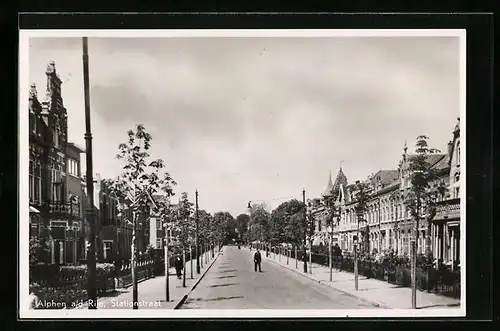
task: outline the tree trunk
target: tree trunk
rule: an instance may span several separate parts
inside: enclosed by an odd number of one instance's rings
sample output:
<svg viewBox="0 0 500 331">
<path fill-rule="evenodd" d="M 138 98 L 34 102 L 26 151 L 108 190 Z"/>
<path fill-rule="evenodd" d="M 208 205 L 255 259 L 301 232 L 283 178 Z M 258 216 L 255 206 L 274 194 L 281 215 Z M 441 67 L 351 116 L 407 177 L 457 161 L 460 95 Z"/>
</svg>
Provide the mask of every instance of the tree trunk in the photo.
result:
<svg viewBox="0 0 500 331">
<path fill-rule="evenodd" d="M 136 234 L 137 230 L 136 231 L 137 226 L 136 213 L 134 210 L 133 215 L 132 237 L 131 256 L 131 269 L 133 288 L 133 309 L 138 309 L 138 287 L 136 273 L 137 255 L 136 257 L 137 243 L 137 238 Z"/>
<path fill-rule="evenodd" d="M 166 302 L 169 302 L 170 300 L 169 287 L 169 261 L 168 250 L 169 242 L 168 237 L 168 233 L 166 230 L 167 234 L 166 237 L 166 241 L 164 250 L 165 254 L 165 266 L 166 286 Z"/>
<path fill-rule="evenodd" d="M 190 267 L 190 276 L 192 280 L 193 278 L 193 264 L 192 251 L 192 247 L 193 246 L 189 245 L 189 251 Z"/>
<path fill-rule="evenodd" d="M 183 287 L 186 287 L 186 257 L 185 250 L 183 247 L 182 251 L 183 255 L 183 265 L 184 263 L 183 272 Z"/>
</svg>

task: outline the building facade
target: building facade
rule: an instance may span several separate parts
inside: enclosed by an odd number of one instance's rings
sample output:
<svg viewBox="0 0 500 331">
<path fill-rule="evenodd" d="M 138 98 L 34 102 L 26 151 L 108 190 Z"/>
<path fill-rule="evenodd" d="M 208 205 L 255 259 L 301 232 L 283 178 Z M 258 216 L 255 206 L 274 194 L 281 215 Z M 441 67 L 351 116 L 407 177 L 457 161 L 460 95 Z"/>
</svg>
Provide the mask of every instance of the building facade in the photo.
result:
<svg viewBox="0 0 500 331">
<path fill-rule="evenodd" d="M 77 263 L 78 246 L 74 247 L 80 235 L 80 207 L 80 203 L 68 197 L 67 164 L 68 140 L 67 111 L 64 106 L 61 94 L 61 81 L 56 72 L 55 64 L 52 60 L 48 65 L 45 72 L 47 79 L 45 95 L 41 102 L 38 98 L 37 90 L 34 84 L 30 85 L 29 104 L 29 155 L 30 159 L 29 172 L 30 228 L 30 237 L 44 237 L 48 239 L 51 253 L 50 261 L 45 262 L 57 264 Z"/>
<path fill-rule="evenodd" d="M 94 203 L 96 223 L 96 260 L 99 262 L 106 262 L 110 263 L 119 260 L 129 260 L 131 256 L 132 232 L 131 213 L 127 212 L 123 214 L 119 213 L 117 200 L 110 193 L 107 181 L 101 178 L 99 174 L 94 175 Z M 146 240 L 144 237 L 150 231 L 144 232 L 142 223 L 137 225 L 137 237 L 138 251 L 145 250 L 146 245 L 144 244 Z M 87 208 L 87 201 L 85 198 L 84 208 Z M 86 183 L 84 180 L 84 190 L 86 193 Z M 86 238 L 85 245 L 88 246 L 88 238 Z M 87 234 L 89 230 L 88 226 L 89 222 L 86 222 L 87 226 Z"/>
<path fill-rule="evenodd" d="M 370 252 L 376 253 L 392 249 L 397 255 L 410 255 L 410 242 L 413 238 L 414 221 L 405 205 L 404 194 L 411 187 L 409 163 L 410 155 L 405 144 L 398 168 L 389 170 L 380 170 L 363 181 L 369 197 L 365 213 L 360 217 L 356 214 L 358 181 L 349 185 L 341 167 L 334 185 L 329 177 L 326 190 L 322 195 L 322 199 L 313 199 L 312 208 L 316 220 L 314 244 L 327 244 L 330 235 L 327 231 L 329 212 L 325 205 L 326 198 L 333 196 L 338 197 L 338 220 L 333 223 L 333 244 L 337 243 L 343 251 L 353 252 L 354 246 L 354 237 L 358 236 L 360 241 L 366 236 Z M 459 122 L 453 132 L 453 140 L 449 142 L 446 153 L 437 152 L 428 155 L 426 161 L 436 175 L 436 179 L 429 185 L 436 205 L 436 215 L 424 215 L 419 223 L 417 246 L 417 253 L 432 252 L 436 260 L 454 266 L 459 265 L 460 248 L 460 135 Z"/>
</svg>

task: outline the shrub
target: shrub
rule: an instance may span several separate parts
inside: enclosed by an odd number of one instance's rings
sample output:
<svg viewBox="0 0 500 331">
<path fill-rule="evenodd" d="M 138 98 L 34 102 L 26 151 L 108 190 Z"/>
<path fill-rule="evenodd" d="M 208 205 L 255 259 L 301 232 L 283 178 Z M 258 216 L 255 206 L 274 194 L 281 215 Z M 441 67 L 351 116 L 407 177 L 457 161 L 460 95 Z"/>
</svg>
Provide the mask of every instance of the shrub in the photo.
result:
<svg viewBox="0 0 500 331">
<path fill-rule="evenodd" d="M 48 241 L 46 237 L 42 237 L 40 238 L 31 238 L 29 242 L 29 261 L 30 265 L 45 263 L 49 262 L 50 258 L 50 247 Z"/>
</svg>

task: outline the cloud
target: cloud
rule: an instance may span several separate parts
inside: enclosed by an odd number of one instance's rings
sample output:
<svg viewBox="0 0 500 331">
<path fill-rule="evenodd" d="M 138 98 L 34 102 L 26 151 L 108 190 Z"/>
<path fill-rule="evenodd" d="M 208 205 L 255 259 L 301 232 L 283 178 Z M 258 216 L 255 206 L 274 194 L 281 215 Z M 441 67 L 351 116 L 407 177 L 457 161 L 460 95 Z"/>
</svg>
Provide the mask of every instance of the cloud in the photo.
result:
<svg viewBox="0 0 500 331">
<path fill-rule="evenodd" d="M 117 171 L 115 163 L 110 167 L 107 161 L 118 143 L 124 139 L 126 130 L 137 123 L 143 123 L 154 136 L 154 155 L 165 159 L 170 172 L 179 183 L 178 192 L 201 190 L 207 211 L 227 210 L 240 213 L 248 201 L 295 195 L 299 198 L 302 187 L 306 187 L 309 195 L 319 194 L 324 190 L 329 170 L 335 172 L 340 161 L 344 160 L 344 170 L 349 180 L 360 179 L 381 168 L 396 168 L 405 139 L 411 143 L 418 134 L 427 134 L 435 146 L 444 150 L 459 112 L 459 49 L 458 38 L 425 38 L 89 38 L 91 94 L 97 161 L 95 168 L 109 176 Z M 74 78 L 63 89 L 66 107 L 79 115 L 83 108 L 81 88 L 81 38 L 57 38 L 32 41 L 30 51 L 31 61 L 39 75 L 46 67 L 40 58 L 57 57 L 56 65 L 60 74 L 71 72 Z"/>
</svg>

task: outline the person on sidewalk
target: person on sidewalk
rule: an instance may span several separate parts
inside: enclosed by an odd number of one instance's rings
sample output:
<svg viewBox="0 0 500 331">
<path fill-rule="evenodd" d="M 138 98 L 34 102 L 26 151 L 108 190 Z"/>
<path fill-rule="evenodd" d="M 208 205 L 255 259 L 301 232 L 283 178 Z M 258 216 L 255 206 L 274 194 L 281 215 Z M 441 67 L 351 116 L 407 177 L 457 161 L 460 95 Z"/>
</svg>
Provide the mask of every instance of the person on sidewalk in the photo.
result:
<svg viewBox="0 0 500 331">
<path fill-rule="evenodd" d="M 257 250 L 254 255 L 254 268 L 256 273 L 258 268 L 259 272 L 263 272 L 261 270 L 261 255 L 259 250 L 257 248 Z"/>
<path fill-rule="evenodd" d="M 180 256 L 178 255 L 175 260 L 175 264 L 176 274 L 178 279 L 181 279 L 183 267 L 183 262 Z"/>
</svg>

